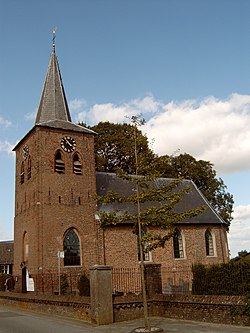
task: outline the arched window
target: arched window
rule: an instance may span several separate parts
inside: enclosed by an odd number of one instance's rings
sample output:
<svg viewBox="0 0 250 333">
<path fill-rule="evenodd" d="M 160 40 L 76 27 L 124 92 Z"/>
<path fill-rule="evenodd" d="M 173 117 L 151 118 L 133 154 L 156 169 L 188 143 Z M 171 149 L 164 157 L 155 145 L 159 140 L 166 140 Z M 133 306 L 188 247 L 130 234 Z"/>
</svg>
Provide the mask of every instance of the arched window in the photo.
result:
<svg viewBox="0 0 250 333">
<path fill-rule="evenodd" d="M 28 168 L 27 172 L 28 170 L 27 177 L 29 180 L 31 177 L 31 159 L 29 155 L 28 162 Z"/>
<path fill-rule="evenodd" d="M 173 242 L 174 254 L 174 258 L 184 258 L 184 252 L 183 241 L 182 236 L 180 230 L 176 229 L 173 238 Z"/>
<path fill-rule="evenodd" d="M 24 263 L 27 262 L 29 255 L 29 244 L 27 232 L 25 231 L 23 235 L 23 253 L 22 260 Z"/>
<path fill-rule="evenodd" d="M 64 239 L 64 266 L 79 266 L 80 264 L 80 245 L 79 238 L 77 234 L 74 230 L 75 229 L 69 229 L 66 233 Z"/>
<path fill-rule="evenodd" d="M 76 175 L 81 175 L 82 173 L 82 165 L 80 161 L 79 155 L 76 152 L 73 157 L 73 173 L 78 174 Z"/>
<path fill-rule="evenodd" d="M 22 162 L 21 167 L 20 181 L 22 185 L 24 182 L 24 162 Z"/>
<path fill-rule="evenodd" d="M 63 173 L 65 172 L 65 168 L 64 161 L 63 161 L 61 152 L 58 150 L 55 155 L 55 172 L 59 173 Z"/>
<path fill-rule="evenodd" d="M 152 259 L 152 257 L 151 252 L 145 251 L 147 252 L 143 252 L 143 260 L 146 261 L 151 261 Z M 140 254 L 140 245 L 139 234 L 137 237 L 138 255 L 138 261 L 142 260 L 141 259 Z M 141 235 L 142 237 L 146 235 L 146 230 L 141 229 L 143 230 L 141 230 Z M 144 248 L 146 251 L 147 244 L 144 244 Z"/>
<path fill-rule="evenodd" d="M 205 238 L 206 252 L 206 256 L 214 256 L 214 252 L 213 239 L 211 232 L 208 230 L 206 230 L 205 234 Z"/>
</svg>

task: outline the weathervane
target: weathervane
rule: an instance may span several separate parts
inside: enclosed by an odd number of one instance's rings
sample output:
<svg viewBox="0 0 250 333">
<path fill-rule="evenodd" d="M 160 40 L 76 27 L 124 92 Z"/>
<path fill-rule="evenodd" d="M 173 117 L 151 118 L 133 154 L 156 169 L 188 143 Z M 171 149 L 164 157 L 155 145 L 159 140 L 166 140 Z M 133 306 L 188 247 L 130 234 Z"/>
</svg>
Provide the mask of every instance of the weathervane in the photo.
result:
<svg viewBox="0 0 250 333">
<path fill-rule="evenodd" d="M 53 37 L 52 40 L 53 45 L 52 43 L 53 49 L 55 49 L 55 44 L 56 32 L 57 28 L 55 26 L 52 30 Z"/>
</svg>

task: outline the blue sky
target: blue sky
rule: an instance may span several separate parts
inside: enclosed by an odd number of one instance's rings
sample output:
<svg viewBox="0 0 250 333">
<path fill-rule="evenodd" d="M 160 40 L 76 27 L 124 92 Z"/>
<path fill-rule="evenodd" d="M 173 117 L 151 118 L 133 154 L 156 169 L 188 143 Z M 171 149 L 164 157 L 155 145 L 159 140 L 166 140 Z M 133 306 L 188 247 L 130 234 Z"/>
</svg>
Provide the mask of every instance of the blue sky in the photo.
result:
<svg viewBox="0 0 250 333">
<path fill-rule="evenodd" d="M 100 0 L 70 0 L 39 1 L 0 0 L 0 129 L 0 240 L 13 239 L 15 159 L 11 149 L 27 132 L 34 125 L 34 117 L 38 105 L 52 47 L 52 27 L 57 26 L 56 50 L 72 117 L 75 122 L 81 120 L 93 125 L 100 121 L 123 122 L 125 116 L 142 113 L 148 122 L 143 129 L 157 154 L 171 154 L 178 149 L 182 153 L 186 152 L 198 159 L 208 160 L 213 163 L 218 176 L 222 178 L 235 199 L 234 221 L 229 234 L 229 244 L 232 256 L 245 249 L 249 251 L 250 229 L 250 22 L 250 0 Z"/>
</svg>

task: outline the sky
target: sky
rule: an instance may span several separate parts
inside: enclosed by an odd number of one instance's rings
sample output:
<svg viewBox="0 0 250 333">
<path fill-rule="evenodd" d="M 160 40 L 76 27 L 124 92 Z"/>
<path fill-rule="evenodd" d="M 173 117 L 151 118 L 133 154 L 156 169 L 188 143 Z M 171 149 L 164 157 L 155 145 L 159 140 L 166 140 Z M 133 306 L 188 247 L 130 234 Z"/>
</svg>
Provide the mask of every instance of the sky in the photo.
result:
<svg viewBox="0 0 250 333">
<path fill-rule="evenodd" d="M 14 219 L 15 156 L 12 151 L 13 146 L 33 127 L 35 117 L 52 48 L 52 28 L 56 27 L 56 51 L 73 122 L 83 121 L 92 126 L 100 121 L 125 122 L 127 116 L 142 114 L 147 121 L 142 130 L 147 136 L 154 152 L 159 155 L 185 153 L 212 163 L 218 177 L 222 178 L 228 190 L 234 197 L 234 218 L 228 235 L 231 257 L 235 257 L 241 249 L 250 251 L 250 34 L 250 1 L 246 0 L 60 0 L 32 0 L 0 0 L 0 190 L 0 241 L 13 239 Z"/>
</svg>

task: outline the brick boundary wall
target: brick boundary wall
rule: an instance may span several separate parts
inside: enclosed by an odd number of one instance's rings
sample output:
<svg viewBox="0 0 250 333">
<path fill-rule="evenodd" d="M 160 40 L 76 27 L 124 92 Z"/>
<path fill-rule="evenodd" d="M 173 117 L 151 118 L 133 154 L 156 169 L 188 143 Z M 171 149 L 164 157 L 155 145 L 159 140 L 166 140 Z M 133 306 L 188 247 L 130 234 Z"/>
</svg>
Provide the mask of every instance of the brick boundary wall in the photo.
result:
<svg viewBox="0 0 250 333">
<path fill-rule="evenodd" d="M 44 295 L 24 294 L 8 292 L 0 292 L 0 305 L 8 305 L 13 306 L 19 309 L 25 310 L 29 310 L 51 314 L 61 315 L 66 317 L 84 320 L 90 322 L 90 297 L 70 296 L 56 296 Z"/>
<path fill-rule="evenodd" d="M 240 296 L 223 296 L 179 295 L 155 295 L 148 299 L 149 313 L 150 316 L 162 317 L 196 321 L 238 325 L 250 326 L 250 317 L 246 316 L 233 316 L 231 312 L 234 307 L 240 307 L 246 305 L 246 297 Z M 29 294 L 21 294 L 9 292 L 0 292 L 0 304 L 14 306 L 20 309 L 27 310 L 32 310 L 45 313 L 51 313 L 55 314 L 83 320 L 90 322 L 91 318 L 90 314 L 91 310 L 89 297 L 71 296 L 52 296 Z M 131 295 L 127 296 L 117 296 L 113 298 L 113 304 L 114 322 L 120 322 L 144 317 L 143 316 L 143 304 L 141 296 Z"/>
<path fill-rule="evenodd" d="M 205 296 L 187 295 L 155 295 L 148 300 L 149 312 L 150 316 L 162 317 L 196 321 L 238 325 L 250 326 L 250 317 L 246 316 L 232 316 L 232 309 L 241 307 L 246 305 L 247 301 L 246 297 L 240 296 L 211 296 L 203 295 Z M 143 309 L 142 300 L 134 297 L 125 296 L 123 297 L 116 297 L 113 304 L 114 312 L 114 320 L 116 322 L 134 319 L 143 317 Z"/>
</svg>

